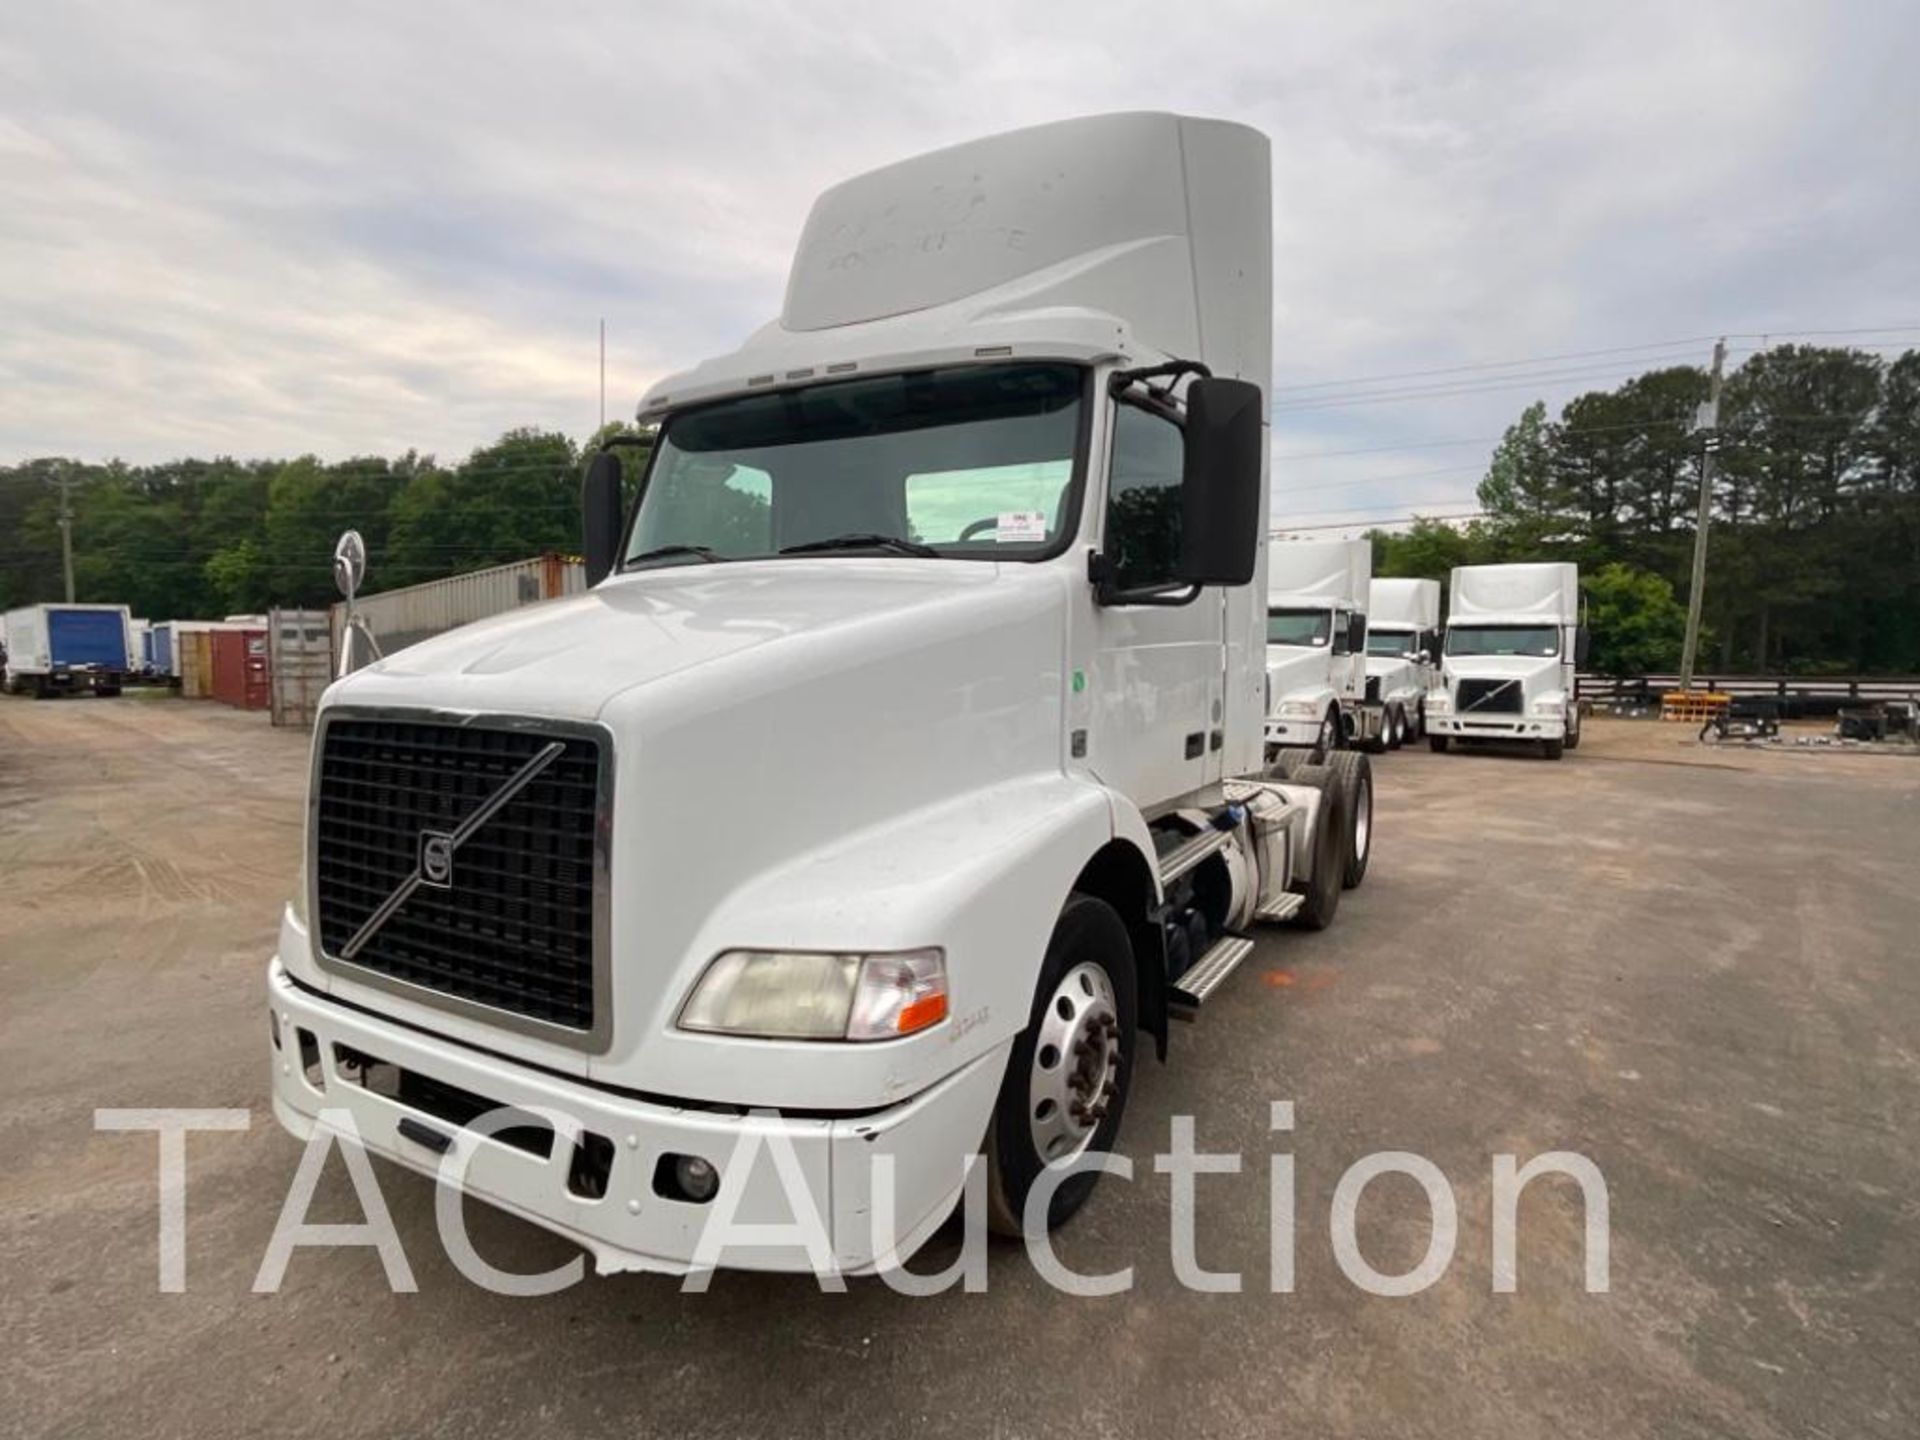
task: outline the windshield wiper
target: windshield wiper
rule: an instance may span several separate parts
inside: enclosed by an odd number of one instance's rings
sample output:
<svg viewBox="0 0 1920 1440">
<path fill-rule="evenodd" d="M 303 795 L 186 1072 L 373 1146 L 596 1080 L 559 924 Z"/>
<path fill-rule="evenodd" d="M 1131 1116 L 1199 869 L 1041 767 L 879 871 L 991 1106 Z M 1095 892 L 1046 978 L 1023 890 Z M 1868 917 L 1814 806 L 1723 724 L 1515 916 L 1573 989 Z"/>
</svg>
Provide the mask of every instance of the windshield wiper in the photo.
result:
<svg viewBox="0 0 1920 1440">
<path fill-rule="evenodd" d="M 707 546 L 690 544 L 672 544 L 654 548 L 628 558 L 627 564 L 631 565 L 651 560 L 687 556 L 696 557 L 705 563 L 719 563 L 723 558 Z"/>
<path fill-rule="evenodd" d="M 940 552 L 932 547 L 899 537 L 873 533 L 851 533 L 790 545 L 780 549 L 777 554 L 785 555 L 850 550 L 878 549 L 898 554 L 929 558 L 940 558 Z"/>
</svg>

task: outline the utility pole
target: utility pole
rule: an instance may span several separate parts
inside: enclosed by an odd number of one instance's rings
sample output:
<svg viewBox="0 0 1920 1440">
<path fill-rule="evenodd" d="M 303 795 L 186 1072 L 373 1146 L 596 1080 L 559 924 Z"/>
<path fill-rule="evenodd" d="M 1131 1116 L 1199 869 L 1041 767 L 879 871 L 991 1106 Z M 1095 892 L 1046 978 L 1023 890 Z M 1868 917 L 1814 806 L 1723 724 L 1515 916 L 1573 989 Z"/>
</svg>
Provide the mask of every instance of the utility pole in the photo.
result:
<svg viewBox="0 0 1920 1440">
<path fill-rule="evenodd" d="M 59 492 L 59 508 L 57 520 L 61 532 L 65 601 L 70 605 L 76 600 L 71 538 L 72 522 L 71 495 L 72 475 L 70 462 L 62 461 L 57 479 L 51 482 Z"/>
<path fill-rule="evenodd" d="M 1726 343 L 1724 337 L 1715 343 L 1710 379 L 1709 398 L 1697 413 L 1694 430 L 1704 435 L 1700 469 L 1700 491 L 1679 689 L 1684 694 L 1692 689 L 1702 614 L 1715 463 L 1719 445 L 1719 414 Z"/>
</svg>

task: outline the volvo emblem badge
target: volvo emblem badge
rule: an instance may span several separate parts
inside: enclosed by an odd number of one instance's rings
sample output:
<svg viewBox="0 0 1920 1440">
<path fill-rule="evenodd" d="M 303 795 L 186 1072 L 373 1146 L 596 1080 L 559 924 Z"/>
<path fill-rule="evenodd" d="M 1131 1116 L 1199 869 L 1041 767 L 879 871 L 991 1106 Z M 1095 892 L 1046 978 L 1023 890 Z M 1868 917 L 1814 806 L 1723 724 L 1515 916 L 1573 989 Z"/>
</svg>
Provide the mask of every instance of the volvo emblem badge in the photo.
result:
<svg viewBox="0 0 1920 1440">
<path fill-rule="evenodd" d="M 423 884 L 437 888 L 450 889 L 452 885 L 455 842 L 452 835 L 440 832 L 424 831 L 420 838 L 419 872 Z"/>
</svg>

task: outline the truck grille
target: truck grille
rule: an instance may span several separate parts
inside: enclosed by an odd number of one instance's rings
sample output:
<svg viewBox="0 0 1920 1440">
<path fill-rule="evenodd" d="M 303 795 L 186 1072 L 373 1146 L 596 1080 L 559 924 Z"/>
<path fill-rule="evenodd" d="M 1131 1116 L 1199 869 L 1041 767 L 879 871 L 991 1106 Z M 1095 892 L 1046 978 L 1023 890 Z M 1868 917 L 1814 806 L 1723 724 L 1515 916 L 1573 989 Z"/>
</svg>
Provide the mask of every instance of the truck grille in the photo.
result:
<svg viewBox="0 0 1920 1440">
<path fill-rule="evenodd" d="M 1456 714 L 1520 714 L 1523 709 L 1523 688 L 1519 680 L 1508 680 L 1463 678 L 1456 684 Z"/>
<path fill-rule="evenodd" d="M 581 733 L 403 719 L 341 717 L 327 720 L 322 738 L 313 816 L 314 920 L 324 956 L 388 978 L 510 1014 L 583 1032 L 594 1030 L 596 1017 L 596 840 L 600 824 L 601 743 Z M 507 802 L 457 843 L 444 883 L 420 883 L 427 835 L 450 836 L 555 743 L 563 747 Z M 367 935 L 361 932 L 392 895 L 413 881 L 403 901 Z"/>
</svg>

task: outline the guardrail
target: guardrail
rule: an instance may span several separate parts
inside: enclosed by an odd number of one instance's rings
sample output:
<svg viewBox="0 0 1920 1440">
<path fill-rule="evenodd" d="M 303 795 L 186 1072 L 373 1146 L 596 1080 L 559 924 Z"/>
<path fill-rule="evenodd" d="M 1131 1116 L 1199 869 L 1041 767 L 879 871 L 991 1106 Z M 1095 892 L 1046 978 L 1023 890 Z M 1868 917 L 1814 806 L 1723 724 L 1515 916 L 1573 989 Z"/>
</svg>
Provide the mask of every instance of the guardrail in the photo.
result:
<svg viewBox="0 0 1920 1440">
<path fill-rule="evenodd" d="M 1770 698 L 1779 701 L 1782 718 L 1831 715 L 1841 708 L 1880 701 L 1909 700 L 1920 695 L 1920 676 L 1854 676 L 1732 675 L 1698 671 L 1692 689 L 1743 698 Z M 1678 674 L 1617 677 L 1583 673 L 1579 675 L 1579 698 L 1595 703 L 1658 710 L 1663 693 L 1679 689 Z"/>
</svg>

